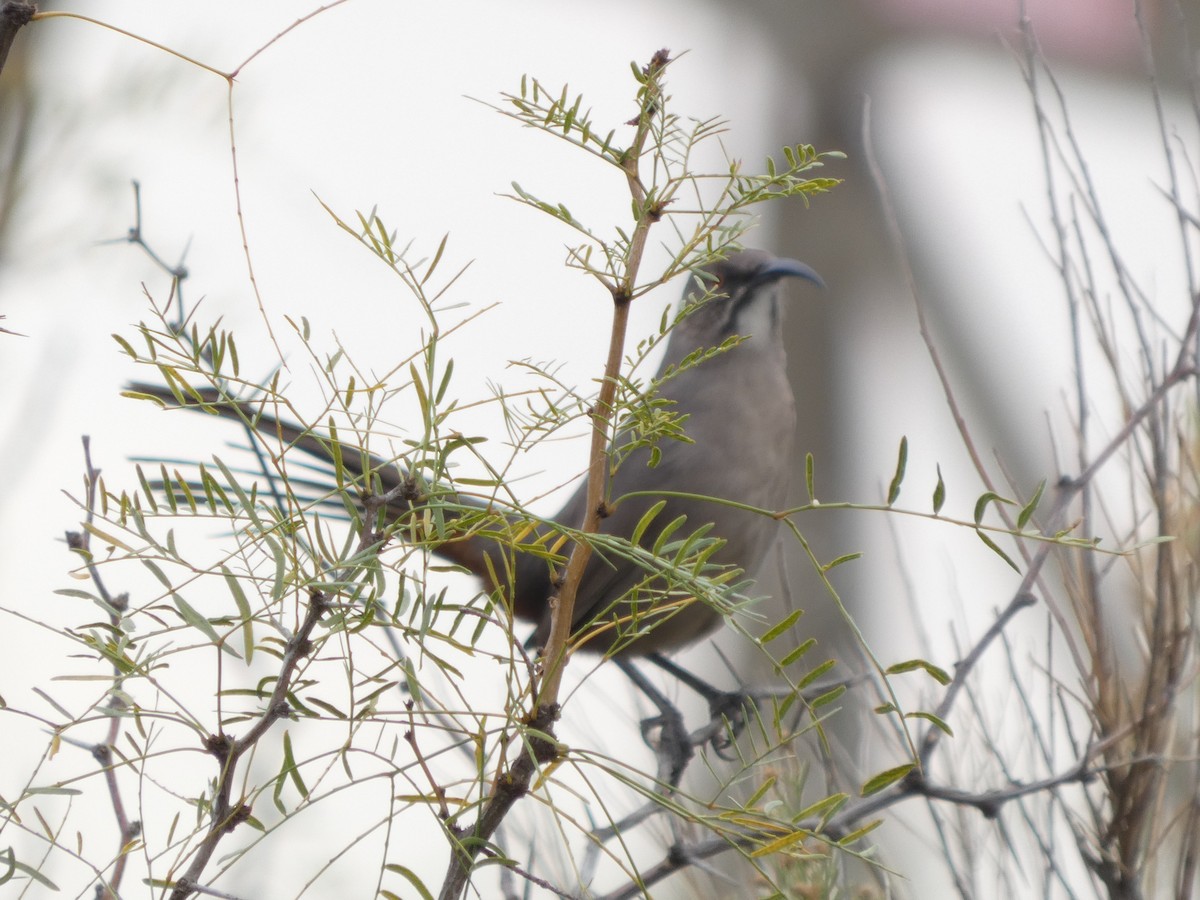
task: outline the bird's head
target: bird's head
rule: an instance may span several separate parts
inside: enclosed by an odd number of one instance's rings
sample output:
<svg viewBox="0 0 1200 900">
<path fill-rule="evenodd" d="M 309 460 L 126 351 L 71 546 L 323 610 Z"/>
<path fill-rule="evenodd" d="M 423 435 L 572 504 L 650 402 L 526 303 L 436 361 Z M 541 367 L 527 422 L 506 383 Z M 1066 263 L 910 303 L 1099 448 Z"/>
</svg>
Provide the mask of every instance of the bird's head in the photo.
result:
<svg viewBox="0 0 1200 900">
<path fill-rule="evenodd" d="M 776 257 L 763 250 L 747 249 L 734 252 L 695 271 L 689 281 L 684 298 L 685 303 L 704 302 L 676 326 L 666 355 L 676 362 L 698 348 L 717 346 L 730 336 L 739 335 L 765 341 L 778 334 L 781 318 L 779 303 L 779 283 L 786 278 L 803 278 L 823 287 L 823 280 L 810 266 L 792 259 Z"/>
</svg>

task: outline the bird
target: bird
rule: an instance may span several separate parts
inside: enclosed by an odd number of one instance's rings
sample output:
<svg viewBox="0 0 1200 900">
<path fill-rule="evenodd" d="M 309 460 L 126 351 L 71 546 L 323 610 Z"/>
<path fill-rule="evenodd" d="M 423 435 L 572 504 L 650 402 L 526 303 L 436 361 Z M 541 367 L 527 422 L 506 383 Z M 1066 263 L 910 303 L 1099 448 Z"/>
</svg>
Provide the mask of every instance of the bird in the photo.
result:
<svg viewBox="0 0 1200 900">
<path fill-rule="evenodd" d="M 649 446 L 634 448 L 611 474 L 599 534 L 630 540 L 638 529 L 638 547 L 652 549 L 670 523 L 687 518 L 670 536 L 701 535 L 709 572 L 756 574 L 776 536 L 777 520 L 756 510 L 774 510 L 784 503 L 793 462 L 791 448 L 796 416 L 782 333 L 782 280 L 796 277 L 823 286 L 820 276 L 809 265 L 756 249 L 740 249 L 697 268 L 688 279 L 682 302 L 703 298 L 672 330 L 656 378 L 659 399 L 681 418 L 686 439 L 662 439 L 653 452 Z M 593 551 L 577 590 L 573 626 L 576 649 L 622 659 L 645 657 L 656 659 L 704 638 L 718 628 L 724 616 L 714 605 L 669 592 L 662 573 L 656 576 L 630 554 Z M 541 552 L 513 553 L 513 544 L 476 532 L 432 548 L 481 578 L 489 588 L 502 591 L 516 619 L 534 624 L 530 645 L 540 648 L 549 634 L 551 602 L 560 572 L 545 548 L 554 542 L 553 524 L 542 523 L 525 540 L 536 542 Z M 200 389 L 188 408 L 203 406 L 240 422 L 247 416 L 261 433 L 277 437 L 326 463 L 334 459 L 330 440 L 266 414 L 252 401 L 220 401 L 216 390 Z M 423 502 L 420 487 L 399 466 L 346 444 L 336 449 L 340 465 L 357 477 L 369 470 L 385 492 L 395 491 L 387 513 L 395 519 L 410 514 Z M 588 485 L 582 484 L 552 521 L 568 529 L 579 529 L 586 511 Z M 167 386 L 134 382 L 128 392 L 176 405 L 180 398 Z M 695 352 L 720 347 L 734 337 L 743 339 L 695 364 Z M 643 521 L 659 501 L 664 504 L 647 526 Z M 560 562 L 569 552 L 570 543 L 555 550 Z"/>
</svg>

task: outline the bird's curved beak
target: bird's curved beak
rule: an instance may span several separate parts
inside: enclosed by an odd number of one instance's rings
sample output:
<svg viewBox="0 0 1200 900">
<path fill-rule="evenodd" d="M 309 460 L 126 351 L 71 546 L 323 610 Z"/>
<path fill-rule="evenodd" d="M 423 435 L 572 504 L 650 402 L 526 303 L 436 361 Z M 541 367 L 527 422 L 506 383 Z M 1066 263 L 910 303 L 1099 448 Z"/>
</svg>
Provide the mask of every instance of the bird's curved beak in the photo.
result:
<svg viewBox="0 0 1200 900">
<path fill-rule="evenodd" d="M 815 270 L 806 264 L 790 258 L 776 258 L 764 264 L 755 274 L 754 280 L 759 283 L 789 277 L 803 278 L 810 281 L 822 288 L 826 286 L 823 280 Z"/>
</svg>

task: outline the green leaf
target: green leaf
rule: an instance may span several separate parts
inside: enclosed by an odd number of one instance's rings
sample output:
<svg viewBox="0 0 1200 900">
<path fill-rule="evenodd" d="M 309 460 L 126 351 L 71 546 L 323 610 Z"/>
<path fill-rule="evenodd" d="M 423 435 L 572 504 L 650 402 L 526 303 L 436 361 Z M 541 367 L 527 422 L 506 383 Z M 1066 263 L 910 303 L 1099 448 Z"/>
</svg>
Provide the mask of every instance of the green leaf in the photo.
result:
<svg viewBox="0 0 1200 900">
<path fill-rule="evenodd" d="M 742 804 L 744 808 L 749 809 L 754 808 L 762 798 L 775 784 L 777 780 L 776 776 L 770 774 L 747 800 Z"/>
<path fill-rule="evenodd" d="M 34 693 L 41 697 L 57 711 L 62 716 L 68 721 L 72 721 L 76 718 L 70 713 L 47 693 L 38 687 L 32 687 Z"/>
<path fill-rule="evenodd" d="M 301 776 L 294 756 L 290 738 L 290 732 L 285 730 L 283 734 L 283 748 L 284 758 L 281 773 L 287 775 L 299 793 L 302 798 L 308 799 L 309 792 Z"/>
<path fill-rule="evenodd" d="M 806 454 L 805 463 L 805 483 L 810 503 L 817 503 L 814 486 L 815 482 L 814 468 L 815 466 L 813 454 L 810 452 Z"/>
<path fill-rule="evenodd" d="M 816 802 L 792 816 L 791 821 L 796 822 L 815 817 L 823 821 L 835 814 L 843 807 L 850 798 L 848 793 L 835 793 Z"/>
<path fill-rule="evenodd" d="M 813 669 L 799 682 L 798 687 L 804 689 L 835 667 L 836 661 L 832 659 L 828 659 Z"/>
<path fill-rule="evenodd" d="M 829 691 L 812 700 L 809 705 L 814 710 L 835 701 L 847 692 L 847 686 L 843 684 L 839 684 Z"/>
<path fill-rule="evenodd" d="M 906 777 L 915 767 L 915 763 L 906 763 L 906 764 L 889 769 L 874 776 L 863 785 L 859 794 L 864 797 L 870 796 L 883 790 Z"/>
<path fill-rule="evenodd" d="M 275 563 L 275 572 L 271 588 L 271 597 L 273 601 L 280 601 L 287 586 L 285 577 L 286 565 L 286 558 L 282 547 L 270 535 L 264 534 L 261 540 L 267 545 Z"/>
<path fill-rule="evenodd" d="M 945 670 L 923 659 L 913 659 L 896 663 L 888 667 L 885 671 L 887 675 L 902 674 L 918 670 L 925 671 L 940 684 L 944 686 L 950 683 L 952 679 Z"/>
<path fill-rule="evenodd" d="M 640 545 L 642 537 L 647 529 L 654 519 L 666 504 L 666 500 L 660 500 L 650 507 L 641 518 L 635 527 L 630 539 L 630 543 L 636 545 Z"/>
<path fill-rule="evenodd" d="M 430 421 L 431 410 L 429 398 L 419 372 L 415 364 L 410 362 L 410 375 L 414 389 L 417 395 L 418 403 L 420 407 L 422 418 L 426 422 Z"/>
<path fill-rule="evenodd" d="M 164 463 L 160 468 L 160 480 L 163 486 L 163 490 L 173 514 L 178 514 L 179 510 L 178 501 L 176 494 L 177 490 L 182 493 L 192 515 L 198 515 L 198 506 L 194 495 L 189 485 L 178 470 L 174 470 L 176 484 L 172 485 L 170 477 Z"/>
<path fill-rule="evenodd" d="M 238 608 L 242 628 L 245 662 L 250 663 L 253 655 L 254 641 L 252 616 L 249 603 L 239 581 L 230 569 L 226 565 L 221 565 L 221 569 L 230 592 Z"/>
<path fill-rule="evenodd" d="M 331 417 L 328 423 L 330 441 L 327 446 L 330 451 L 334 470 L 336 484 L 339 491 L 345 491 L 345 479 L 346 471 L 342 451 L 342 444 L 339 438 L 336 423 Z"/>
<path fill-rule="evenodd" d="M 158 513 L 158 505 L 155 496 L 155 492 L 149 483 L 141 466 L 139 465 L 134 468 L 152 514 Z M 168 495 L 171 493 L 168 485 L 167 490 Z"/>
<path fill-rule="evenodd" d="M 864 553 L 858 552 L 853 552 L 839 557 L 821 567 L 821 572 L 826 573 L 838 566 L 851 561 L 856 560 L 862 557 Z"/>
<path fill-rule="evenodd" d="M 220 643 L 220 639 L 208 619 L 204 617 L 178 594 L 172 591 L 172 599 L 179 613 L 186 623 L 200 631 L 215 645 Z"/>
<path fill-rule="evenodd" d="M 236 496 L 239 502 L 242 511 L 255 526 L 263 530 L 267 530 L 267 526 L 262 520 L 252 501 L 242 488 L 234 474 L 219 457 L 214 456 L 213 461 L 221 471 L 226 483 Z"/>
<path fill-rule="evenodd" d="M 664 547 L 675 532 L 686 523 L 687 519 L 686 515 L 680 515 L 665 526 L 656 539 L 651 551 L 656 556 L 660 556 L 665 555 L 662 548 Z"/>
<path fill-rule="evenodd" d="M 133 555 L 134 551 L 132 547 L 115 537 L 99 528 L 93 522 L 83 522 L 82 527 L 91 534 L 103 541 L 127 552 Z"/>
<path fill-rule="evenodd" d="M 425 273 L 419 282 L 423 286 L 433 274 L 437 267 L 443 255 L 449 236 L 448 231 L 440 241 L 432 261 L 428 265 Z"/>
<path fill-rule="evenodd" d="M 1012 559 L 981 529 L 976 529 L 976 533 L 980 540 L 995 553 L 1015 571 L 1020 573 L 1020 569 Z"/>
<path fill-rule="evenodd" d="M 843 837 L 837 841 L 837 846 L 849 846 L 874 830 L 884 821 L 881 819 L 877 819 Z"/>
<path fill-rule="evenodd" d="M 928 721 L 948 736 L 953 737 L 954 733 L 950 726 L 944 720 L 932 713 L 926 712 L 918 711 L 906 714 L 905 718 L 916 718 Z"/>
<path fill-rule="evenodd" d="M 811 832 L 806 829 L 800 829 L 775 839 L 756 849 L 750 854 L 750 858 L 757 858 L 777 852 L 786 848 L 811 836 Z"/>
<path fill-rule="evenodd" d="M 886 506 L 890 507 L 894 504 L 899 495 L 906 468 L 908 451 L 907 437 L 903 435 L 900 443 L 896 468 L 888 490 Z"/>
<path fill-rule="evenodd" d="M 405 878 L 419 894 L 422 900 L 433 900 L 433 896 L 416 874 L 411 870 L 404 866 L 399 864 L 389 863 L 384 866 L 385 870 L 393 872 Z M 397 896 L 385 891 L 381 892 L 386 896 Z"/>
<path fill-rule="evenodd" d="M 52 594 L 86 600 L 102 604 L 99 597 L 89 592 L 77 589 L 64 588 L 52 591 Z M 102 608 L 106 606 L 109 610 L 113 609 L 104 603 Z"/>
<path fill-rule="evenodd" d="M 435 403 L 440 404 L 442 403 L 446 392 L 449 386 L 453 372 L 454 366 L 453 357 L 447 363 L 442 379 L 438 387 L 435 397 Z"/>
<path fill-rule="evenodd" d="M 988 505 L 993 502 L 1012 505 L 1013 501 L 1005 498 L 989 490 L 979 497 L 976 503 L 974 513 L 974 521 L 976 525 L 981 524 Z"/>
<path fill-rule="evenodd" d="M 121 347 L 126 354 L 132 359 L 137 360 L 138 354 L 126 340 L 118 334 L 114 333 L 110 335 Z M 147 397 L 150 395 L 141 394 L 134 392 L 122 392 L 122 396 L 129 396 L 137 398 Z M 162 401 L 157 401 L 161 407 Z"/>
<path fill-rule="evenodd" d="M 803 614 L 803 610 L 796 609 L 780 622 L 770 629 L 759 639 L 759 643 L 764 645 L 776 639 L 786 632 L 800 619 Z"/>
<path fill-rule="evenodd" d="M 0 866 L 7 866 L 6 871 L 0 874 L 0 885 L 8 883 L 16 871 L 22 872 L 32 880 L 37 882 L 52 891 L 59 891 L 58 886 L 44 875 L 37 869 L 17 860 L 11 846 L 0 852 Z"/>
<path fill-rule="evenodd" d="M 932 496 L 933 513 L 935 516 L 939 515 L 945 501 L 946 495 L 946 489 L 942 474 L 939 465 L 937 467 L 937 482 Z"/>
<path fill-rule="evenodd" d="M 1044 478 L 1038 485 L 1031 500 L 1021 509 L 1017 519 L 1017 530 L 1023 530 L 1037 508 L 1046 486 L 1046 481 Z"/>
<path fill-rule="evenodd" d="M 143 558 L 140 561 L 157 579 L 164 587 L 173 592 L 174 589 L 165 573 L 162 570 L 155 562 L 149 559 Z"/>
<path fill-rule="evenodd" d="M 781 659 L 779 663 L 779 668 L 786 668 L 808 653 L 817 643 L 816 639 L 810 637 L 804 641 L 797 647 Z"/>
<path fill-rule="evenodd" d="M 81 795 L 82 791 L 78 789 L 58 786 L 48 786 L 42 787 L 32 786 L 25 791 L 29 794 L 63 796 L 74 796 Z"/>
<path fill-rule="evenodd" d="M 333 705 L 319 699 L 311 697 L 305 698 L 309 704 L 323 710 L 328 713 L 336 719 L 343 720 L 348 718 L 345 713 Z"/>
</svg>

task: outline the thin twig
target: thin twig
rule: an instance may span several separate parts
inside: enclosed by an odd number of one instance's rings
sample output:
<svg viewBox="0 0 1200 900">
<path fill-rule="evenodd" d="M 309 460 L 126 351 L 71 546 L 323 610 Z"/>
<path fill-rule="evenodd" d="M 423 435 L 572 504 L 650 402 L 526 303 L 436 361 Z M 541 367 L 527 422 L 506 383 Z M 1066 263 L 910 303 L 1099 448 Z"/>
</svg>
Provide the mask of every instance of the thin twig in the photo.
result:
<svg viewBox="0 0 1200 900">
<path fill-rule="evenodd" d="M 321 591 L 313 591 L 310 595 L 304 619 L 294 636 L 288 641 L 272 691 L 262 714 L 241 738 L 234 739 L 222 731 L 206 740 L 206 748 L 218 761 L 218 770 L 208 831 L 197 849 L 187 870 L 175 882 L 170 900 L 184 900 L 199 887 L 199 879 L 221 840 L 252 814 L 249 806 L 239 802 L 235 807 L 231 800 L 239 761 L 267 732 L 279 720 L 292 714 L 286 697 L 292 691 L 300 663 L 313 651 L 312 634 L 329 606 L 328 601 Z"/>
</svg>

